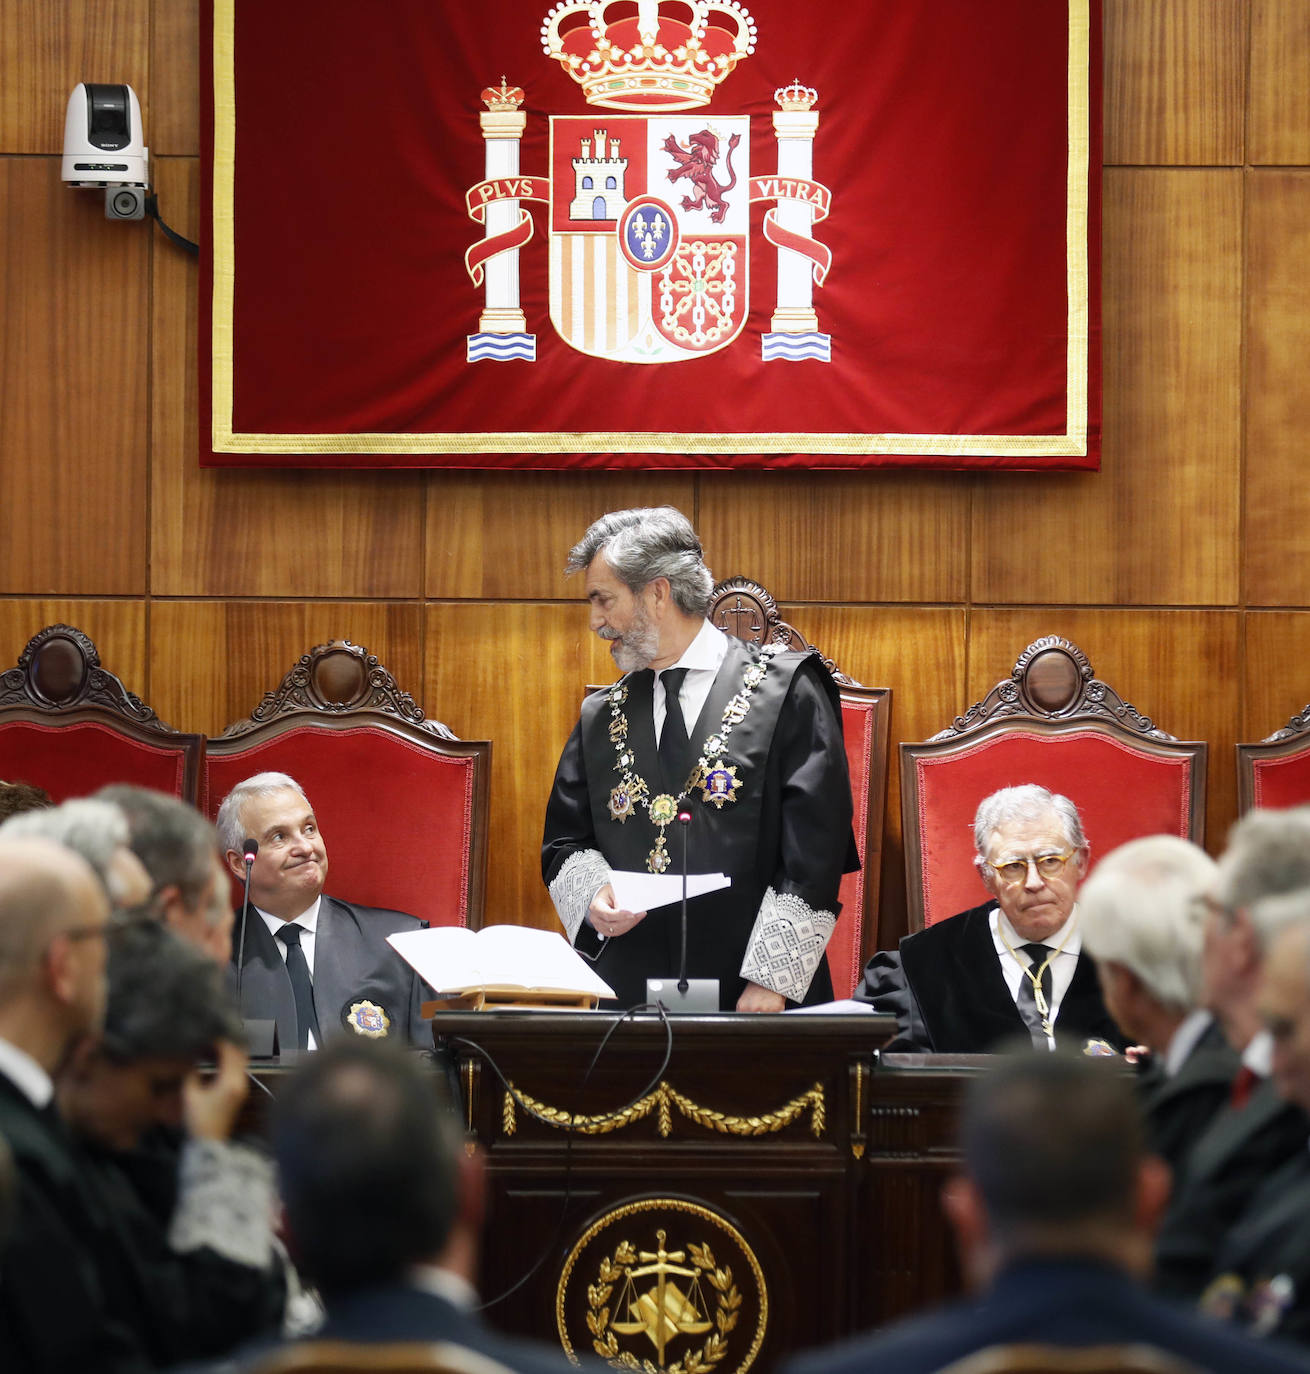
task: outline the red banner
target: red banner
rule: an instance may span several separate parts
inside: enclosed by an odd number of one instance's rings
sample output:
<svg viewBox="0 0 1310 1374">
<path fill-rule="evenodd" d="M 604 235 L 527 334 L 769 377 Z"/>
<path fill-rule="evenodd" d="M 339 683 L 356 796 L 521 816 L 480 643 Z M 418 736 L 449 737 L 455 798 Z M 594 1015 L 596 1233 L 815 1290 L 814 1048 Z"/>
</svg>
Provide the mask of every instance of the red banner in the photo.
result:
<svg viewBox="0 0 1310 1374">
<path fill-rule="evenodd" d="M 1100 0 L 879 0 L 879 4 L 799 6 L 787 0 L 597 3 L 574 0 L 392 0 L 374 7 L 334 0 L 204 0 L 204 205 L 201 353 L 202 465 L 529 469 L 930 466 L 1064 469 L 1098 467 L 1100 435 Z"/>
</svg>

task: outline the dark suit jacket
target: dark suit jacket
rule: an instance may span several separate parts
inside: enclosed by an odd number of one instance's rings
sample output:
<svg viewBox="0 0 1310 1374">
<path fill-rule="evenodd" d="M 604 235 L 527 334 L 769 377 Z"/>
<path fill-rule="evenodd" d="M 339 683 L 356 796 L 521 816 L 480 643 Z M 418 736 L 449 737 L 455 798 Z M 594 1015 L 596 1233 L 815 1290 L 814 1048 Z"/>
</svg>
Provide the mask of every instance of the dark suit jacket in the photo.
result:
<svg viewBox="0 0 1310 1374">
<path fill-rule="evenodd" d="M 1279 1097 L 1271 1082 L 1260 1083 L 1243 1108 L 1223 1107 L 1187 1155 L 1176 1177 L 1169 1206 L 1157 1237 L 1155 1286 L 1157 1290 L 1179 1298 L 1196 1299 L 1205 1288 L 1216 1256 L 1230 1230 L 1266 1179 L 1293 1157 L 1305 1151 L 1310 1125 L 1304 1113 Z"/>
<path fill-rule="evenodd" d="M 1015 1264 L 1002 1272 L 993 1286 L 979 1296 L 783 1366 L 786 1374 L 930 1374 L 980 1349 L 999 1344 L 1038 1342 L 1077 1347 L 1122 1343 L 1145 1343 L 1184 1359 L 1201 1370 L 1222 1374 L 1290 1374 L 1310 1368 L 1299 1352 L 1255 1340 L 1155 1297 L 1119 1271 L 1086 1260 L 1051 1258 Z"/>
<path fill-rule="evenodd" d="M 417 975 L 386 942 L 387 935 L 403 930 L 420 928 L 426 923 L 402 912 L 353 905 L 325 894 L 322 899 L 315 934 L 313 986 L 315 1006 L 320 1030 L 325 1039 L 343 1032 L 341 1013 L 348 999 L 364 998 L 382 1006 L 392 1021 L 391 1033 L 421 1047 L 432 1048 L 431 1027 L 421 1019 L 419 1010 L 427 992 Z M 252 905 L 245 940 L 240 1010 L 245 1018 L 276 1019 L 280 1049 L 294 1049 L 298 1043 L 294 995 L 279 944 Z"/>
<path fill-rule="evenodd" d="M 397 1284 L 371 1289 L 331 1303 L 323 1328 L 304 1339 L 371 1344 L 394 1342 L 449 1342 L 475 1351 L 521 1374 L 576 1374 L 576 1368 L 560 1350 L 504 1336 L 482 1323 L 475 1314 L 462 1310 L 441 1297 L 410 1286 Z M 252 1360 L 207 1367 L 215 1374 L 247 1369 Z M 265 1346 L 253 1358 L 253 1363 L 269 1354 Z M 604 1368 L 591 1359 L 583 1365 Z"/>
<path fill-rule="evenodd" d="M 995 904 L 990 901 L 901 939 L 898 952 L 876 954 L 865 970 L 864 983 L 855 996 L 898 1018 L 899 1033 L 889 1050 L 943 1053 L 984 1053 L 1029 1034 L 1001 972 L 990 931 L 989 914 Z M 1102 1003 L 1095 967 L 1088 956 L 1080 955 L 1073 979 L 1060 1005 L 1054 1031 L 1058 1042 L 1079 1047 L 1089 1038 L 1101 1039 L 1122 1049 L 1124 1038 Z"/>
<path fill-rule="evenodd" d="M 68 1370 L 103 1371 L 107 1374 L 137 1374 L 153 1367 L 133 1336 L 112 1314 L 97 1257 L 114 1253 L 115 1240 L 108 1219 L 82 1178 L 80 1156 L 53 1114 L 38 1112 L 21 1091 L 0 1073 L 0 1131 L 13 1153 L 19 1181 L 17 1213 L 9 1240 L 0 1250 L 0 1368 L 34 1374 L 66 1374 Z"/>
<path fill-rule="evenodd" d="M 1187 1157 L 1212 1120 L 1227 1105 L 1233 1080 L 1240 1067 L 1240 1058 L 1226 1040 L 1217 1022 L 1211 1022 L 1175 1075 L 1169 1078 L 1157 1065 L 1146 1068 L 1137 1083 L 1150 1149 L 1167 1161 L 1177 1174 L 1183 1167 Z"/>
</svg>

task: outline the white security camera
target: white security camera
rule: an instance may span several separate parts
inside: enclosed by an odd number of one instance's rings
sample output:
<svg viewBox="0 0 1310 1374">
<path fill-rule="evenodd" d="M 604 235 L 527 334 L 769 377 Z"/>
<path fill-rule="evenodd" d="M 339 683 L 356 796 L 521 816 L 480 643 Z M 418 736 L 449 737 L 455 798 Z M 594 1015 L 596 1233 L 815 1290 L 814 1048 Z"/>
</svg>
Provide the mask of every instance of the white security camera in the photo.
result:
<svg viewBox="0 0 1310 1374">
<path fill-rule="evenodd" d="M 70 187 L 106 188 L 106 217 L 113 219 L 141 219 L 144 215 L 146 194 L 149 188 L 148 153 L 144 140 L 139 102 L 133 89 L 125 84 L 79 83 L 70 95 L 66 115 L 61 177 Z"/>
</svg>

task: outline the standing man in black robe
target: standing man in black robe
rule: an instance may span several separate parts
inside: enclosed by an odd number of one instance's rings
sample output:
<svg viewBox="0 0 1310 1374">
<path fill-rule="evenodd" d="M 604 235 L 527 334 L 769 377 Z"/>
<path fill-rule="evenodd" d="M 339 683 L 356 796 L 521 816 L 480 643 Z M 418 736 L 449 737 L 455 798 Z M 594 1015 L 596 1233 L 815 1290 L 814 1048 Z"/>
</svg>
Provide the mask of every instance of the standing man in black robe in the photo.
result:
<svg viewBox="0 0 1310 1374">
<path fill-rule="evenodd" d="M 542 857 L 543 876 L 569 939 L 591 958 L 624 1007 L 643 1003 L 646 979 L 678 976 L 681 908 L 676 902 L 645 912 L 619 907 L 610 881 L 613 871 L 679 872 L 685 838 L 689 873 L 723 872 L 732 886 L 688 901 L 688 975 L 719 980 L 721 1009 L 769 1012 L 831 1000 L 832 988 L 824 951 L 837 919 L 840 876 L 856 867 L 850 787 L 836 687 L 817 656 L 748 645 L 718 630 L 705 618 L 714 582 L 691 524 L 679 511 L 668 507 L 614 512 L 595 522 L 569 554 L 566 571 L 584 574 L 591 628 L 606 641 L 623 676 L 612 688 L 589 695 L 559 763 L 546 815 Z"/>
</svg>

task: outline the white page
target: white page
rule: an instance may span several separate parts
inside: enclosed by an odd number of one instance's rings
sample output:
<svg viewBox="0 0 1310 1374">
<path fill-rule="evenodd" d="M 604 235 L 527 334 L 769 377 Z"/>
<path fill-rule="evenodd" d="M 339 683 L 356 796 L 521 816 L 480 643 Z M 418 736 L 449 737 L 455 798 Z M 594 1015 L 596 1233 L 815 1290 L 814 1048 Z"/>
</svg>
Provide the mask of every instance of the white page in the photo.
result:
<svg viewBox="0 0 1310 1374">
<path fill-rule="evenodd" d="M 618 909 L 639 912 L 682 901 L 682 874 L 657 874 L 635 871 L 616 871 L 610 876 Z M 689 898 L 730 887 L 731 879 L 721 873 L 687 874 L 687 894 Z"/>
<path fill-rule="evenodd" d="M 611 999 L 616 995 L 559 933 L 509 924 L 486 927 L 478 933 L 459 927 L 442 927 L 398 932 L 387 937 L 388 943 L 437 992 L 453 992 L 484 986 L 515 986 L 584 992 Z"/>
</svg>

